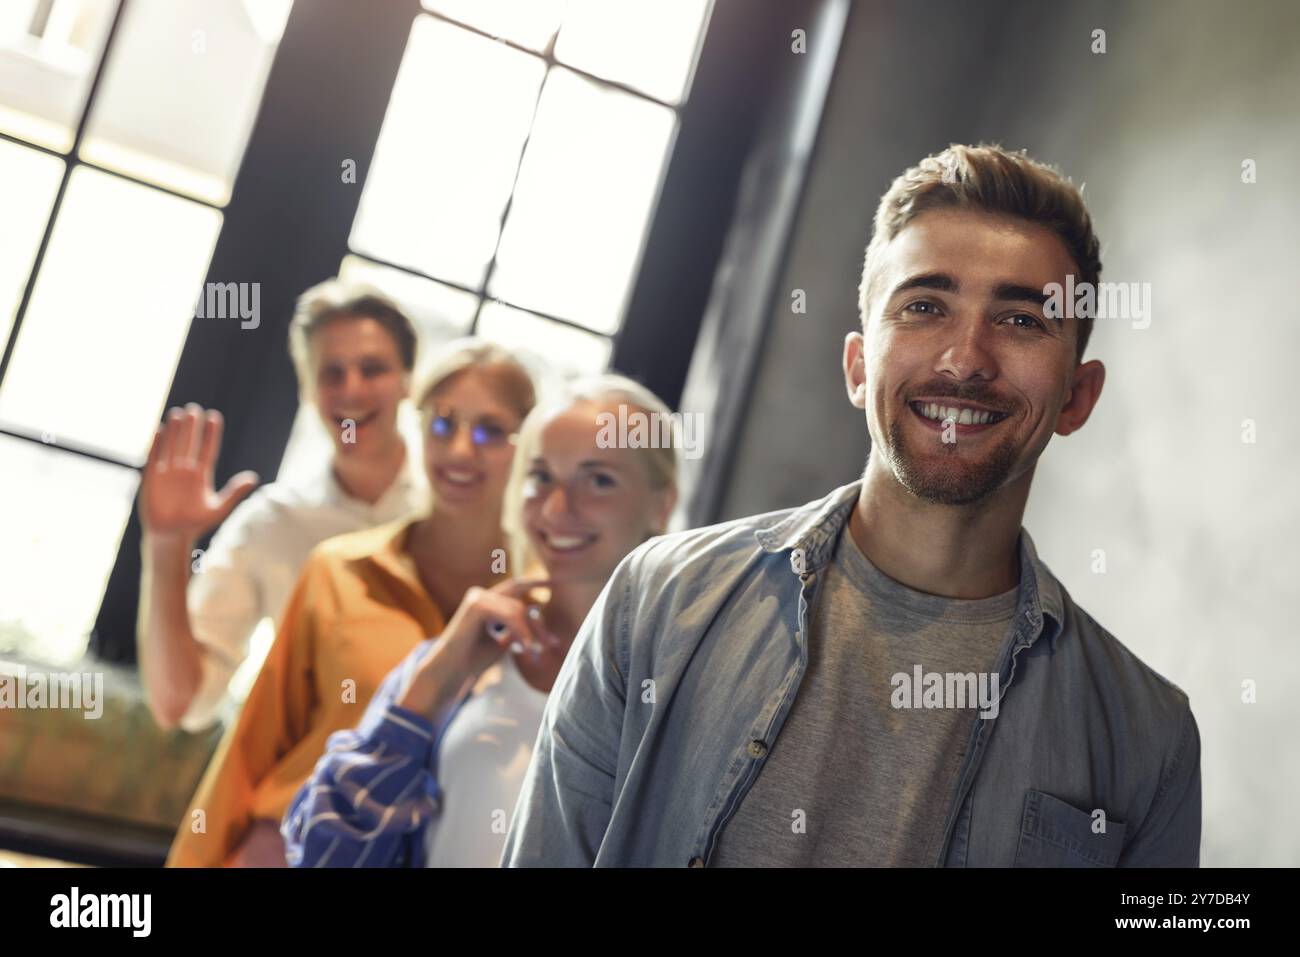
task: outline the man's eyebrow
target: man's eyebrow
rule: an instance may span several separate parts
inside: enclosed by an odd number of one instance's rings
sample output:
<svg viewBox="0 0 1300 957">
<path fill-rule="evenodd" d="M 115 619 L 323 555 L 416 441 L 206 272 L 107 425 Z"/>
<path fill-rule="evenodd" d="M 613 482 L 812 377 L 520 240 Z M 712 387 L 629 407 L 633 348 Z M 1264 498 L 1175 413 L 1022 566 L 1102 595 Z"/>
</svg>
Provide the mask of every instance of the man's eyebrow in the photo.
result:
<svg viewBox="0 0 1300 957">
<path fill-rule="evenodd" d="M 916 275 L 908 278 L 898 283 L 890 293 L 891 297 L 907 290 L 921 288 L 954 293 L 958 292 L 960 287 L 958 282 L 949 274 L 938 272 L 930 272 Z"/>
<path fill-rule="evenodd" d="M 1017 284 L 1002 284 L 995 287 L 993 299 L 1000 301 L 1023 301 L 1032 302 L 1040 306 L 1045 304 L 1050 297 L 1041 289 Z"/>
</svg>

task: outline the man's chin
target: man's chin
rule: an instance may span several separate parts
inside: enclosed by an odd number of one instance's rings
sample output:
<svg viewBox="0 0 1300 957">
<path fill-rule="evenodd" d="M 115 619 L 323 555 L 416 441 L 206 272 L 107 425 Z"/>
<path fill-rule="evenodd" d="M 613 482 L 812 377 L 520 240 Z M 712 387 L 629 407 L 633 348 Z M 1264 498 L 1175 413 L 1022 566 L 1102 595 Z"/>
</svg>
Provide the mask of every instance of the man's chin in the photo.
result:
<svg viewBox="0 0 1300 957">
<path fill-rule="evenodd" d="M 1018 457 L 1018 450 L 1012 442 L 1003 442 L 975 461 L 964 460 L 957 450 L 925 456 L 913 454 L 902 435 L 895 431 L 892 437 L 892 470 L 900 483 L 909 493 L 929 503 L 950 506 L 968 506 L 986 500 L 1006 484 L 1011 475 Z"/>
<path fill-rule="evenodd" d="M 949 506 L 964 506 L 976 504 L 986 499 L 1001 487 L 1001 481 L 991 482 L 983 476 L 960 473 L 955 474 L 951 469 L 899 468 L 895 471 L 900 483 L 911 494 L 928 503 Z"/>
</svg>

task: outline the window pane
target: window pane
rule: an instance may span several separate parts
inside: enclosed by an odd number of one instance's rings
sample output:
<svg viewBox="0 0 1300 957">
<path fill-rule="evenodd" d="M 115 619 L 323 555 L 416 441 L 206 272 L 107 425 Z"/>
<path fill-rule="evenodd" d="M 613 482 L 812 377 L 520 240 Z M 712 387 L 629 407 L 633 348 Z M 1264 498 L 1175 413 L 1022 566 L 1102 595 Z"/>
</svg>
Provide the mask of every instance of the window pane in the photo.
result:
<svg viewBox="0 0 1300 957">
<path fill-rule="evenodd" d="M 81 155 L 86 160 L 218 204 L 226 203 L 257 112 L 265 82 L 292 0 L 131 0 L 111 49 L 103 83 L 96 98 Z"/>
<path fill-rule="evenodd" d="M 553 69 L 547 78 L 490 284 L 490 294 L 515 304 L 574 321 L 603 333 L 618 329 L 660 181 L 663 164 L 676 123 L 675 113 L 668 108 L 589 81 L 563 69 Z"/>
<path fill-rule="evenodd" d="M 496 302 L 484 303 L 476 332 L 485 338 L 498 342 L 515 352 L 536 376 L 543 392 L 549 391 L 561 380 L 578 375 L 601 373 L 607 369 L 612 347 L 611 341 Z"/>
<path fill-rule="evenodd" d="M 568 0 L 422 0 L 426 9 L 440 13 L 495 36 L 501 37 L 538 51 L 544 50 L 560 23 Z"/>
<path fill-rule="evenodd" d="M 33 435 L 53 433 L 55 441 L 81 445 L 128 463 L 143 463 L 188 326 L 222 218 L 215 210 L 81 166 L 73 172 L 5 379 L 0 385 L 0 422 Z M 237 318 L 195 320 L 229 323 L 235 335 L 243 322 Z"/>
<path fill-rule="evenodd" d="M 340 266 L 339 275 L 341 280 L 372 286 L 394 301 L 410 317 L 421 337 L 421 354 L 426 354 L 438 343 L 469 333 L 478 304 L 478 296 L 396 269 L 371 262 L 357 256 L 346 256 Z"/>
<path fill-rule="evenodd" d="M 0 130 L 54 150 L 70 150 L 92 79 L 118 0 L 4 0 L 0 5 Z"/>
<path fill-rule="evenodd" d="M 545 69 L 544 61 L 424 15 L 415 22 L 394 88 L 349 245 L 354 250 L 466 286 L 479 287 L 496 244 L 501 217 L 511 189 Z"/>
<path fill-rule="evenodd" d="M 3 217 L 3 227 L 0 231 L 0 351 L 7 342 L 16 310 L 29 277 L 38 244 L 45 229 L 64 166 L 63 162 L 49 155 L 0 140 L 0 213 Z"/>
<path fill-rule="evenodd" d="M 0 652 L 16 653 L 56 665 L 70 665 L 84 653 L 138 484 L 138 472 L 0 435 L 0 528 L 4 529 L 5 548 L 0 549 Z"/>
<path fill-rule="evenodd" d="M 601 77 L 623 83 L 661 100 L 675 103 L 683 99 L 694 66 L 701 33 L 711 0 L 574 0 L 567 13 L 557 41 L 555 55 L 558 60 Z"/>
</svg>

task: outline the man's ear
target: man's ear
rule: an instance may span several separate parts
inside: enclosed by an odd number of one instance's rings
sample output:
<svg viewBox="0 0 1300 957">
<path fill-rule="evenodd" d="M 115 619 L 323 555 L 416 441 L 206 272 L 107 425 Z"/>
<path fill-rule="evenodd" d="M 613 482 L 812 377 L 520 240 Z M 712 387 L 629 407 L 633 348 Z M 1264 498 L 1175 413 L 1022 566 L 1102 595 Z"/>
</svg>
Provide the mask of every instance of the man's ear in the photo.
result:
<svg viewBox="0 0 1300 957">
<path fill-rule="evenodd" d="M 864 352 L 865 346 L 864 335 L 859 331 L 854 331 L 847 334 L 844 345 L 843 368 L 847 393 L 852 405 L 860 409 L 865 409 L 867 403 L 865 360 Z"/>
<path fill-rule="evenodd" d="M 1099 399 L 1105 379 L 1105 367 L 1098 359 L 1077 365 L 1073 373 L 1071 384 L 1065 403 L 1058 416 L 1055 431 L 1058 435 L 1068 435 L 1081 428 L 1089 418 Z"/>
</svg>

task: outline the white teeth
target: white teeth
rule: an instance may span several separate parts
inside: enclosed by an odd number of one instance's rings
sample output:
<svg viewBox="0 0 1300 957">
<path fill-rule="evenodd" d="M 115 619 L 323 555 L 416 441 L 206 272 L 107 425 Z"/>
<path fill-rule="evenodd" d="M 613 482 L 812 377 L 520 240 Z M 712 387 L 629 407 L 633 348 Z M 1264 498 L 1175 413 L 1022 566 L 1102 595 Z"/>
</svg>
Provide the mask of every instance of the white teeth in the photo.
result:
<svg viewBox="0 0 1300 957">
<path fill-rule="evenodd" d="M 463 472 L 444 469 L 442 474 L 448 480 L 455 484 L 461 484 L 463 485 L 472 483 L 476 477 L 474 473 L 470 472 Z"/>
<path fill-rule="evenodd" d="M 919 408 L 924 416 L 935 421 L 944 422 L 952 421 L 957 424 L 972 425 L 989 424 L 997 413 L 977 409 L 943 406 L 936 403 L 922 403 Z"/>
<path fill-rule="evenodd" d="M 548 544 L 554 549 L 563 551 L 575 549 L 581 547 L 587 543 L 587 539 L 580 537 L 558 536 L 551 535 L 547 537 Z"/>
</svg>

